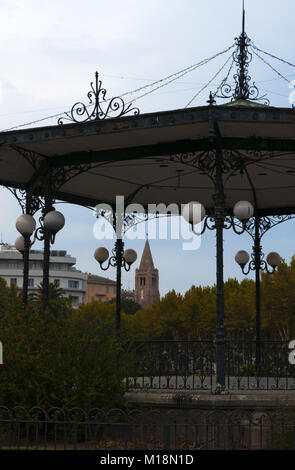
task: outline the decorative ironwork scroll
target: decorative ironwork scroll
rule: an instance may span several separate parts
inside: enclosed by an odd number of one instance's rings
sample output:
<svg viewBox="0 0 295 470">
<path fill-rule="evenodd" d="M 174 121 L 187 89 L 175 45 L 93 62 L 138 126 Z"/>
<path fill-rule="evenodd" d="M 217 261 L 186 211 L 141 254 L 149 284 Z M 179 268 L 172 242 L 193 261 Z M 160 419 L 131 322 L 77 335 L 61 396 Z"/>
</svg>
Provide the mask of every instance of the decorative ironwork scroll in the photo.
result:
<svg viewBox="0 0 295 470">
<path fill-rule="evenodd" d="M 213 96 L 225 99 L 231 99 L 231 101 L 240 100 L 263 101 L 263 104 L 267 105 L 271 104 L 265 95 L 260 96 L 260 93 L 254 81 L 251 84 L 251 77 L 248 71 L 253 56 L 249 50 L 251 44 L 251 40 L 245 32 L 245 10 L 243 10 L 242 32 L 239 37 L 235 38 L 236 48 L 232 55 L 233 61 L 237 68 L 237 72 L 233 76 L 235 84 L 233 86 L 227 83 L 228 76 L 226 77 L 218 88 L 217 93 Z"/>
<path fill-rule="evenodd" d="M 95 82 L 90 82 L 91 89 L 87 95 L 90 104 L 86 105 L 82 102 L 78 102 L 73 105 L 70 112 L 65 112 L 65 116 L 58 119 L 58 124 L 63 125 L 65 121 L 80 123 L 95 120 L 103 120 L 107 118 L 117 118 L 125 115 L 128 113 L 132 113 L 137 116 L 140 112 L 138 108 L 132 107 L 132 103 L 125 104 L 125 103 L 121 97 L 114 97 L 110 99 L 106 99 L 106 89 L 102 87 L 102 81 L 98 79 L 99 75 L 97 71 L 95 74 Z"/>
<path fill-rule="evenodd" d="M 210 178 L 215 183 L 216 165 L 216 150 L 208 150 L 210 151 L 198 152 L 192 152 L 173 154 L 169 157 L 171 161 L 180 163 L 195 167 Z M 239 170 L 242 174 L 247 165 L 256 162 L 251 156 L 245 155 L 238 151 L 234 150 L 222 150 L 222 159 L 220 162 L 222 174 L 229 174 Z"/>
<path fill-rule="evenodd" d="M 266 232 L 272 228 L 284 222 L 295 218 L 295 215 L 291 214 L 289 215 L 285 215 L 269 216 L 259 217 L 259 239 L 261 239 Z M 253 217 L 244 223 L 245 230 L 251 237 L 255 241 L 255 218 Z M 237 220 L 236 225 L 241 227 L 242 223 Z"/>
<path fill-rule="evenodd" d="M 149 213 L 143 213 L 133 212 L 131 213 L 121 214 L 122 219 L 121 228 L 121 238 L 123 238 L 126 232 L 133 227 L 140 223 L 159 218 L 164 217 L 168 217 L 173 214 L 169 214 Z M 119 214 L 116 213 L 110 210 L 106 210 L 101 208 L 99 210 L 95 210 L 95 214 L 97 218 L 103 217 L 111 224 L 115 231 L 118 223 Z"/>
<path fill-rule="evenodd" d="M 33 215 L 37 212 L 44 206 L 44 202 L 41 196 L 35 195 L 31 195 L 29 198 L 27 191 L 22 189 L 18 189 L 10 187 L 6 187 L 13 195 L 17 200 L 22 210 L 23 214 L 28 214 Z"/>
</svg>

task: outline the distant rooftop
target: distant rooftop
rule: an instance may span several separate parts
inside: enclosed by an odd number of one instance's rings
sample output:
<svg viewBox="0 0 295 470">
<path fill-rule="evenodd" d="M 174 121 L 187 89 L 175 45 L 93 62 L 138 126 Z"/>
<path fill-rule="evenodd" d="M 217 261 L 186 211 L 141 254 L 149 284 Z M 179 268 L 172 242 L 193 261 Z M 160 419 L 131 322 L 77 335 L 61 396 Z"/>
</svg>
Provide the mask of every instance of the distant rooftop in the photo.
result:
<svg viewBox="0 0 295 470">
<path fill-rule="evenodd" d="M 91 274 L 88 273 L 88 277 L 87 282 L 89 284 L 103 284 L 116 285 L 116 282 L 113 280 L 104 277 Z"/>
<path fill-rule="evenodd" d="M 66 253 L 68 252 L 65 250 L 50 250 L 50 256 L 61 257 L 71 257 L 71 255 Z M 1 251 L 7 252 L 8 251 L 18 252 L 14 245 L 6 243 L 3 243 L 1 246 Z M 32 249 L 34 250 L 30 250 L 30 254 L 42 254 L 43 252 L 43 250 L 36 250 Z"/>
<path fill-rule="evenodd" d="M 87 284 L 101 284 L 116 285 L 116 281 L 100 276 L 94 275 L 90 273 L 83 273 L 87 275 Z M 71 265 L 76 262 L 76 258 L 68 254 L 66 250 L 50 250 L 50 256 L 53 257 L 67 258 L 66 263 Z M 15 259 L 15 253 L 21 254 L 17 250 L 14 245 L 7 243 L 1 243 L 1 252 L 6 253 L 5 257 L 7 260 L 7 253 L 12 251 Z M 30 250 L 30 255 L 34 255 L 43 254 L 43 250 Z M 83 272 L 72 266 L 69 271 Z"/>
</svg>

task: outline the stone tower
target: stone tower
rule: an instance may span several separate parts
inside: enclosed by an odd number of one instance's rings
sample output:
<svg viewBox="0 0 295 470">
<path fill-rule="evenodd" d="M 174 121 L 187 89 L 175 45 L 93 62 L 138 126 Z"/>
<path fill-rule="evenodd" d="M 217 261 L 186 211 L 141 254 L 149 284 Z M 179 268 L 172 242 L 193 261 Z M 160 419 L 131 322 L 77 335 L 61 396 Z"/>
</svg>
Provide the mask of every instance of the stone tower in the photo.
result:
<svg viewBox="0 0 295 470">
<path fill-rule="evenodd" d="M 152 304 L 160 299 L 159 288 L 159 276 L 158 269 L 155 268 L 154 265 L 151 252 L 150 247 L 148 240 L 146 240 L 140 264 L 139 269 L 136 269 L 135 278 L 135 285 L 134 300 L 143 307 L 152 305 Z"/>
</svg>

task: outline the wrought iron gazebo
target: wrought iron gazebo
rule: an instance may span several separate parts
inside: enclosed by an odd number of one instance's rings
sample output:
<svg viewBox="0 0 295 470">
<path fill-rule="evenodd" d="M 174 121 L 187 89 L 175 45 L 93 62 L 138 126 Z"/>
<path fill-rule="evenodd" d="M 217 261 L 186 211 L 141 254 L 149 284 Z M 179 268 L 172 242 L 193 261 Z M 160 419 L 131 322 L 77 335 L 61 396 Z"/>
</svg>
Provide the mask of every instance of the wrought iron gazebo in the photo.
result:
<svg viewBox="0 0 295 470">
<path fill-rule="evenodd" d="M 232 209 L 237 201 L 248 201 L 252 203 L 257 227 L 261 218 L 273 217 L 276 224 L 295 213 L 295 114 L 292 108 L 275 108 L 268 105 L 264 96 L 260 97 L 257 88 L 248 75 L 248 69 L 251 58 L 249 50 L 250 41 L 245 32 L 245 17 L 243 13 L 243 27 L 241 35 L 236 39 L 236 47 L 233 56 L 233 63 L 237 68 L 234 87 L 227 85 L 226 78 L 211 96 L 206 106 L 145 114 L 139 114 L 138 109 L 124 103 L 121 98 L 108 100 L 106 108 L 100 108 L 106 94 L 97 75 L 88 95 L 89 105 L 78 103 L 55 125 L 0 133 L 0 184 L 15 189 L 26 214 L 34 214 L 43 200 L 43 216 L 51 210 L 55 199 L 92 207 L 103 201 L 115 209 L 116 195 L 123 195 L 127 202 L 141 204 L 147 213 L 149 204 L 163 203 L 167 205 L 175 203 L 180 207 L 190 201 L 201 201 L 216 233 L 217 287 L 216 316 L 217 383 L 225 384 L 224 356 L 223 234 L 224 230 L 235 225 Z M 48 284 L 49 268 L 49 236 L 45 232 L 44 269 L 44 290 Z M 215 98 L 220 97 L 230 97 L 231 101 L 223 105 L 215 105 Z M 248 227 L 244 223 L 243 232 Z"/>
</svg>

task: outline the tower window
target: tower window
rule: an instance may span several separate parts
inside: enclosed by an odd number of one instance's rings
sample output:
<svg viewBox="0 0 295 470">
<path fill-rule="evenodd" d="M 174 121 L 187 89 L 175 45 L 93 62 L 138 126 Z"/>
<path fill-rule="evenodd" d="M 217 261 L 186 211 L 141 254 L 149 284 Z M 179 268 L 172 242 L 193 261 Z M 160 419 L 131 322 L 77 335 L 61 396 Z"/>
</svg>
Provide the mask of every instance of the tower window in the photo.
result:
<svg viewBox="0 0 295 470">
<path fill-rule="evenodd" d="M 145 278 L 140 278 L 140 286 L 145 286 Z"/>
</svg>

